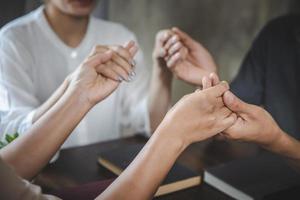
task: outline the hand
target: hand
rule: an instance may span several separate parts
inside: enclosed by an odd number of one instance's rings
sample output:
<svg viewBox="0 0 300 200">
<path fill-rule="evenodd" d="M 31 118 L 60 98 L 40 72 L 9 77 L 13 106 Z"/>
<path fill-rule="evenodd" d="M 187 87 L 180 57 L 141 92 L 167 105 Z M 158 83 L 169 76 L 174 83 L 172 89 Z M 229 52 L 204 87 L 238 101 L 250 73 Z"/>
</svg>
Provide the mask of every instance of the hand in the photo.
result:
<svg viewBox="0 0 300 200">
<path fill-rule="evenodd" d="M 169 111 L 164 119 L 158 128 L 158 130 L 163 130 L 162 132 L 169 134 L 174 134 L 174 137 L 177 137 L 181 139 L 186 146 L 194 142 L 201 141 L 211 137 L 223 131 L 233 125 L 236 119 L 236 115 L 224 105 L 222 96 L 229 88 L 228 84 L 225 81 L 215 86 L 201 91 L 197 90 L 197 91 L 191 94 L 185 96 Z"/>
<path fill-rule="evenodd" d="M 261 144 L 265 146 L 271 144 L 278 139 L 282 132 L 282 131 L 272 117 L 267 111 L 260 107 L 255 105 L 248 104 L 244 102 L 237 97 L 230 91 L 226 91 L 223 96 L 223 100 L 225 105 L 226 106 L 237 115 L 237 119 L 234 125 L 223 131 L 221 135 L 225 137 L 230 139 L 234 139 L 257 143 Z M 203 77 L 202 84 L 204 89 L 209 88 L 215 85 L 219 84 L 219 79 L 216 74 L 212 73 L 209 77 Z"/>
<path fill-rule="evenodd" d="M 113 53 L 111 61 L 110 59 L 107 63 L 104 63 L 105 68 L 102 68 L 101 72 L 104 76 L 113 80 L 121 82 L 122 81 L 126 81 L 128 82 L 132 80 L 135 75 L 134 68 L 135 64 L 134 57 L 138 51 L 138 47 L 136 45 L 134 41 L 129 41 L 125 46 L 125 47 L 118 45 L 111 46 L 97 45 L 94 49 L 93 54 L 99 53 L 103 53 L 111 49 Z"/>
<path fill-rule="evenodd" d="M 168 40 L 172 37 L 174 33 L 170 30 L 166 29 L 167 30 L 162 30 L 157 33 L 156 36 L 155 40 L 155 44 L 152 56 L 153 58 L 154 66 L 158 72 L 164 76 L 168 77 L 171 81 L 172 73 L 167 67 L 167 64 L 165 60 L 166 55 L 167 57 L 167 52 L 164 47 L 164 46 Z"/>
<path fill-rule="evenodd" d="M 264 145 L 269 145 L 278 139 L 282 131 L 269 113 L 261 107 L 245 103 L 234 95 L 234 94 L 229 91 L 224 94 L 223 100 L 226 106 L 231 110 L 237 114 L 238 118 L 234 125 L 224 131 L 224 135 L 228 138 L 258 143 Z"/>
<path fill-rule="evenodd" d="M 216 65 L 210 53 L 201 44 L 194 40 L 187 34 L 177 28 L 173 28 L 168 32 L 172 33 L 172 37 L 169 37 L 165 43 L 164 48 L 166 52 L 164 57 L 166 62 L 167 67 L 180 79 L 192 84 L 201 85 L 203 76 L 208 76 L 210 73 L 218 71 Z"/>
</svg>

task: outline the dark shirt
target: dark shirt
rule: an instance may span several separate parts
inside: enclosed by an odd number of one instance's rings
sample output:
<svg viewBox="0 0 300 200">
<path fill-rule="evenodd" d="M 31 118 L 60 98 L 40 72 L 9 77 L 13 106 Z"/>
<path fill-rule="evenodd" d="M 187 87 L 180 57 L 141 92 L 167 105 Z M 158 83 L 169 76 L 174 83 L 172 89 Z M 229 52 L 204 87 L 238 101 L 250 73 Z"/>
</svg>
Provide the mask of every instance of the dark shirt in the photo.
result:
<svg viewBox="0 0 300 200">
<path fill-rule="evenodd" d="M 300 136 L 300 52 L 300 16 L 290 15 L 275 19 L 267 24 L 257 36 L 245 58 L 237 76 L 231 85 L 231 90 L 240 98 L 249 103 L 263 106 L 274 118 L 282 129 L 299 140 Z"/>
</svg>

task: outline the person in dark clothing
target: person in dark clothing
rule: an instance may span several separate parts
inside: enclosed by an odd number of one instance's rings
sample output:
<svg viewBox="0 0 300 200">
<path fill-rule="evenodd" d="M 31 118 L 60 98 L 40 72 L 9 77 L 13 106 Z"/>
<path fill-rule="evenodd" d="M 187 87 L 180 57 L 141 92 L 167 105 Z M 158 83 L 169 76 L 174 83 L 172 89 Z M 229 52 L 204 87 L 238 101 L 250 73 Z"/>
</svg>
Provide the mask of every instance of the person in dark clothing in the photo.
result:
<svg viewBox="0 0 300 200">
<path fill-rule="evenodd" d="M 294 137 L 300 139 L 300 79 L 300 16 L 290 15 L 275 19 L 266 25 L 255 40 L 250 50 L 245 58 L 237 76 L 231 84 L 231 90 L 238 96 L 249 103 L 263 106 L 268 111 L 269 111 L 280 127 Z"/>
<path fill-rule="evenodd" d="M 269 22 L 260 32 L 255 39 L 243 62 L 238 74 L 231 84 L 229 95 L 224 94 L 224 98 L 232 103 L 230 109 L 237 114 L 238 118 L 235 124 L 230 128 L 219 134 L 229 139 L 236 139 L 255 143 L 268 150 L 284 157 L 292 163 L 296 168 L 300 167 L 300 107 L 298 102 L 300 102 L 300 75 L 298 66 L 300 61 L 300 16 L 296 15 L 288 15 L 276 19 Z M 183 66 L 189 66 L 185 73 L 187 78 L 192 80 L 195 85 L 202 86 L 203 89 L 216 85 L 219 81 L 217 74 L 217 66 L 212 56 L 206 48 L 178 28 L 175 27 L 169 30 L 163 30 L 169 39 L 162 48 L 165 53 L 164 59 L 167 64 L 168 69 L 175 74 L 183 69 Z M 270 118 L 275 118 L 273 122 Z M 247 124 L 253 124 L 248 127 Z"/>
<path fill-rule="evenodd" d="M 231 84 L 231 91 L 245 102 L 261 106 L 265 108 L 274 118 L 281 128 L 295 138 L 300 139 L 300 67 L 300 16 L 296 15 L 288 15 L 270 21 L 260 32 L 256 37 L 242 64 L 238 74 Z M 175 71 L 182 65 L 193 65 L 203 70 L 202 74 L 198 72 L 197 74 L 200 85 L 203 76 L 207 76 L 209 73 L 217 71 L 217 67 L 211 55 L 202 45 L 191 38 L 188 35 L 177 28 L 173 28 L 172 30 L 168 30 L 172 36 L 176 35 L 178 39 L 177 41 L 168 46 L 169 55 L 165 58 L 170 69 Z M 173 52 L 174 46 L 181 46 L 180 50 Z M 181 52 L 188 52 L 187 54 Z M 187 51 L 181 50 L 186 49 Z"/>
</svg>

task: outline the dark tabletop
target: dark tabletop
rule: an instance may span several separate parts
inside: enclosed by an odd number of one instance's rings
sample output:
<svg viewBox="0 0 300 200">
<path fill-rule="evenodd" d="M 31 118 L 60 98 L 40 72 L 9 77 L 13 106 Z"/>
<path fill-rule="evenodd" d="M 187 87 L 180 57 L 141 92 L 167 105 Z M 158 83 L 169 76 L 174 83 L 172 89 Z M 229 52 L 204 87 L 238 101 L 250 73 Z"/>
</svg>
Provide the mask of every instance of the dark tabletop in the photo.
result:
<svg viewBox="0 0 300 200">
<path fill-rule="evenodd" d="M 104 142 L 97 143 L 85 146 L 66 149 L 60 151 L 60 156 L 54 163 L 47 165 L 35 180 L 35 183 L 41 186 L 45 192 L 68 187 L 74 187 L 91 182 L 115 178 L 115 175 L 97 163 L 97 155 L 108 148 L 116 147 L 122 145 L 144 143 L 148 140 L 141 136 L 136 136 L 134 137 Z M 178 162 L 193 170 L 202 174 L 205 168 L 218 165 L 232 160 L 256 154 L 260 151 L 258 147 L 250 144 L 233 141 L 224 141 L 213 139 L 204 142 L 193 144 L 182 153 L 178 160 Z M 203 183 L 199 186 L 177 192 L 157 198 L 158 199 L 170 199 L 174 200 L 179 199 L 207 199 L 211 200 L 218 199 L 231 199 L 231 198 L 208 185 L 202 182 Z"/>
</svg>

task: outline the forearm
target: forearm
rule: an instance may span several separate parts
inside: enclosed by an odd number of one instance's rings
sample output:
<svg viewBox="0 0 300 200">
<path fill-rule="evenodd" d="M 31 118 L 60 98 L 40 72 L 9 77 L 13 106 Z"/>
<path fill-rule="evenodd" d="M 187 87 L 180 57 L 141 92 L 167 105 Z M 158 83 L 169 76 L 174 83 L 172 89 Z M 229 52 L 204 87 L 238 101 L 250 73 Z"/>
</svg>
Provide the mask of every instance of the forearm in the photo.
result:
<svg viewBox="0 0 300 200">
<path fill-rule="evenodd" d="M 162 71 L 164 70 L 168 70 L 167 68 L 165 69 L 160 69 L 160 67 L 155 64 L 154 63 L 151 82 L 150 88 L 150 92 L 148 102 L 148 106 L 150 118 L 150 124 L 151 132 L 154 132 L 164 117 L 168 110 L 170 106 L 171 102 L 172 76 L 169 71 Z"/>
<path fill-rule="evenodd" d="M 20 137 L 0 151 L 0 154 L 5 161 L 13 166 L 18 174 L 24 178 L 30 179 L 40 171 L 42 167 L 46 165 L 51 158 L 57 151 L 72 131 L 88 111 L 90 107 L 80 98 L 80 93 L 71 91 L 65 93 L 53 107 L 40 118 L 27 133 Z"/>
<path fill-rule="evenodd" d="M 155 193 L 159 185 L 167 174 L 177 158 L 180 154 L 186 147 L 184 143 L 180 140 L 175 137 L 171 138 L 166 134 L 165 135 L 164 130 L 157 130 L 150 139 L 142 150 L 137 156 L 131 164 L 127 168 L 114 182 L 109 188 L 104 191 L 97 199 L 123 199 L 134 200 L 151 199 Z"/>
<path fill-rule="evenodd" d="M 300 142 L 294 138 L 288 135 L 288 134 L 281 130 L 279 130 L 277 134 L 278 136 L 275 141 L 274 140 L 271 144 L 265 145 L 262 146 L 270 151 L 285 157 L 286 158 L 299 170 L 300 170 Z"/>
<path fill-rule="evenodd" d="M 43 115 L 55 104 L 64 93 L 66 90 L 68 86 L 68 80 L 66 79 L 59 87 L 51 96 L 48 100 L 35 110 L 34 117 L 33 115 L 32 123 L 34 123 Z"/>
</svg>

